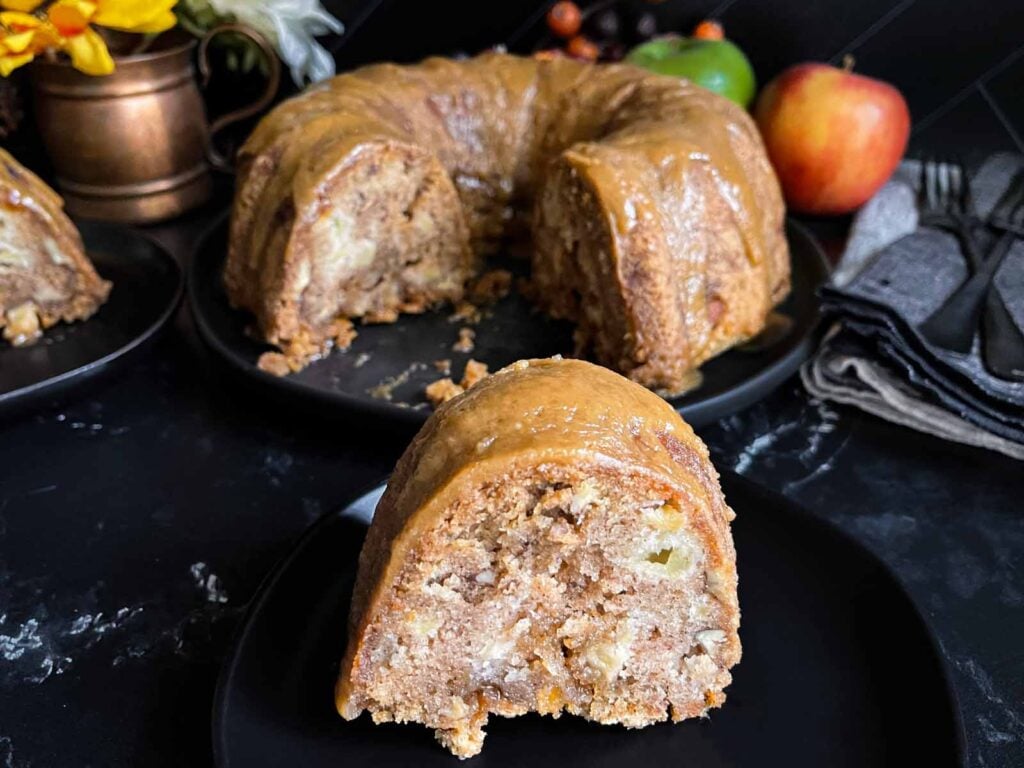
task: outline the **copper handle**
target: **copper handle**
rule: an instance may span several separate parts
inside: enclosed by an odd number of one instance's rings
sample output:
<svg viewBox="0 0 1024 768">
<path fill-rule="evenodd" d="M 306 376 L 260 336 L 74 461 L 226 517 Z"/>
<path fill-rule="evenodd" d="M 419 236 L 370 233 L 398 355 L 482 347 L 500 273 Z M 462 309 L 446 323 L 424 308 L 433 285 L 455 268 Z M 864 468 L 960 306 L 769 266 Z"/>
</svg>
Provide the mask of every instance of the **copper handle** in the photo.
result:
<svg viewBox="0 0 1024 768">
<path fill-rule="evenodd" d="M 232 159 L 227 157 L 216 148 L 214 138 L 220 131 L 232 124 L 257 114 L 265 109 L 273 102 L 278 90 L 281 74 L 281 65 L 272 44 L 261 34 L 245 24 L 229 23 L 217 26 L 207 32 L 200 41 L 198 52 L 198 67 L 201 77 L 201 84 L 204 89 L 208 86 L 212 73 L 208 53 L 209 43 L 217 36 L 226 32 L 232 32 L 244 36 L 256 44 L 267 59 L 269 72 L 265 89 L 258 99 L 247 105 L 217 118 L 210 124 L 207 151 L 207 159 L 214 168 L 228 172 L 234 172 L 234 164 Z"/>
</svg>

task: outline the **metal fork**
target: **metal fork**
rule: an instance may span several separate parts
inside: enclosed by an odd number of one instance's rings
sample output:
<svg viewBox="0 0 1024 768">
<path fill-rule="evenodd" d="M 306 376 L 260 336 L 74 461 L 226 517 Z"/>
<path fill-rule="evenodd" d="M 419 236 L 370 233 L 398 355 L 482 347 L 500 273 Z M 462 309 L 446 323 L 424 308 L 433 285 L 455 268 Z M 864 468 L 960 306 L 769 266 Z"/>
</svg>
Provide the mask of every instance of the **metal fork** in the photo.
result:
<svg viewBox="0 0 1024 768">
<path fill-rule="evenodd" d="M 934 158 L 927 158 L 921 161 L 918 194 L 919 217 L 921 225 L 936 226 L 953 230 L 958 236 L 963 250 L 969 261 L 969 266 L 972 271 L 979 269 L 982 263 L 982 256 L 975 240 L 974 231 L 979 222 L 975 212 L 966 170 L 958 159 L 938 160 Z"/>
<path fill-rule="evenodd" d="M 974 273 L 919 328 L 923 337 L 936 346 L 966 354 L 970 352 L 975 334 L 995 275 L 1017 236 L 1014 230 L 1024 222 L 1024 175 L 1017 175 L 989 219 L 989 224 L 1004 231 L 1003 235 L 984 259 L 977 256 L 977 250 L 971 258 L 974 265 Z M 1004 330 L 1005 318 L 998 327 L 993 332 Z M 997 335 L 990 332 L 987 336 Z"/>
</svg>

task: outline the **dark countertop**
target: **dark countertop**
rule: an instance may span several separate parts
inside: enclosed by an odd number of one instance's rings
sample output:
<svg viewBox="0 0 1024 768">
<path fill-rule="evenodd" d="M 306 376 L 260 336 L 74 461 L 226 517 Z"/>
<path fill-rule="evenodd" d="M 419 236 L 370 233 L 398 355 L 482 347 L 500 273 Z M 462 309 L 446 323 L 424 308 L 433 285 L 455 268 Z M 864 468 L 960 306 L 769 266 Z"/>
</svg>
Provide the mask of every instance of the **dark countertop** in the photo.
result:
<svg viewBox="0 0 1024 768">
<path fill-rule="evenodd" d="M 132 369 L 71 402 L 0 425 L 0 735 L 0 764 L 9 768 L 52 766 L 201 766 L 210 764 L 210 707 L 218 669 L 235 627 L 260 580 L 313 520 L 388 473 L 407 437 L 345 423 L 325 423 L 284 411 L 240 392 L 201 347 L 184 306 L 169 331 Z M 1024 474 L 1020 462 L 917 434 L 850 410 L 812 401 L 794 378 L 759 404 L 701 432 L 719 464 L 781 491 L 853 535 L 892 566 L 932 626 L 951 668 L 961 702 L 973 766 L 1024 766 Z M 209 215 L 208 211 L 149 231 L 183 260 Z"/>
</svg>

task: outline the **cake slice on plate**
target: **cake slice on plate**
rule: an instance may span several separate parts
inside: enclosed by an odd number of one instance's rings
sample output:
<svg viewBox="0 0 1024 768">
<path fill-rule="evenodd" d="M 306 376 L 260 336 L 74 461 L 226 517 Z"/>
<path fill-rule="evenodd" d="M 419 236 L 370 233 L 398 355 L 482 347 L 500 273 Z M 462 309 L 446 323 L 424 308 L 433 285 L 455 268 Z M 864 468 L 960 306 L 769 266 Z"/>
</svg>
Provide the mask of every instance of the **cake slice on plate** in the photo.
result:
<svg viewBox="0 0 1024 768">
<path fill-rule="evenodd" d="M 79 232 L 64 212 L 62 199 L 34 174 L 18 163 L 9 153 L 0 148 L 0 326 L 4 339 L 16 346 L 31 344 L 39 338 L 43 331 L 60 321 L 71 322 L 88 318 L 105 302 L 112 285 L 99 277 L 86 255 Z"/>
<path fill-rule="evenodd" d="M 380 323 L 448 301 L 456 302 L 502 240 L 520 244 L 529 229 L 532 255 L 529 295 L 546 314 L 575 323 L 576 355 L 587 355 L 650 388 L 677 394 L 697 384 L 696 369 L 708 359 L 762 331 L 770 312 L 789 293 L 790 268 L 781 192 L 753 120 L 737 105 L 686 80 L 651 73 L 627 64 L 593 64 L 569 59 L 539 60 L 491 52 L 465 60 L 434 58 L 412 65 L 376 64 L 345 73 L 281 104 L 263 118 L 241 151 L 224 280 L 231 305 L 254 313 L 259 336 L 279 350 L 262 355 L 259 367 L 282 376 L 351 341 L 354 318 Z"/>
<path fill-rule="evenodd" d="M 637 727 L 698 716 L 719 705 L 741 654 L 735 554 L 729 525 L 735 515 L 726 504 L 705 446 L 673 409 L 654 393 L 604 368 L 580 361 L 552 359 L 516 362 L 438 408 L 403 455 L 379 505 L 362 550 L 350 617 L 349 641 L 336 690 L 337 710 L 349 720 L 368 710 L 375 721 L 415 721 L 434 729 L 438 740 L 460 758 L 480 752 L 489 715 L 515 716 L 533 711 L 558 717 L 564 711 L 598 722 Z"/>
</svg>

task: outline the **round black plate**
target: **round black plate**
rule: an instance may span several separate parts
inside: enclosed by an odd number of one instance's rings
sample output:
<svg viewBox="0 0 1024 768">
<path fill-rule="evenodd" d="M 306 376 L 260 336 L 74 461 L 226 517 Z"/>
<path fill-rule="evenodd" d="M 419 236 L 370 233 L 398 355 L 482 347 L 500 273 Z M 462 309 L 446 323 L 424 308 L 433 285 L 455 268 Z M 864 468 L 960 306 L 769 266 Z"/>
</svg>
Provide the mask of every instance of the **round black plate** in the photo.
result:
<svg viewBox="0 0 1024 768">
<path fill-rule="evenodd" d="M 885 566 L 853 540 L 779 496 L 732 473 L 722 475 L 723 487 L 738 516 L 733 526 L 739 562 L 743 652 L 724 706 L 707 719 L 634 730 L 596 725 L 574 717 L 492 718 L 482 756 L 469 763 L 490 766 L 666 766 L 835 768 L 892 765 L 962 766 L 966 757 L 959 711 L 930 633 L 913 604 Z M 374 726 L 367 715 L 347 723 L 334 712 L 332 693 L 338 662 L 346 644 L 346 620 L 356 561 L 367 521 L 382 489 L 378 488 L 314 525 L 259 590 L 221 674 L 213 714 L 213 746 L 219 768 L 441 765 L 454 766 L 460 763 L 435 743 L 429 730 L 416 724 Z"/>
<path fill-rule="evenodd" d="M 451 309 L 404 317 L 394 324 L 359 326 L 357 339 L 346 352 L 332 354 L 297 373 L 280 379 L 256 368 L 258 355 L 271 348 L 258 342 L 247 331 L 252 317 L 229 308 L 220 277 L 226 252 L 227 218 L 216 223 L 201 240 L 189 274 L 189 300 L 202 338 L 222 359 L 252 382 L 277 395 L 345 414 L 355 412 L 419 425 L 431 411 L 423 393 L 426 385 L 440 377 L 432 362 L 450 358 L 453 376 L 458 381 L 469 357 L 487 363 L 491 372 L 519 359 L 572 353 L 571 325 L 545 318 L 515 291 L 491 309 L 475 327 L 475 349 L 468 354 L 451 351 L 463 322 L 450 320 Z M 698 389 L 670 401 L 692 425 L 701 426 L 751 404 L 791 375 L 812 350 L 819 309 L 814 290 L 827 278 L 828 266 L 818 244 L 804 228 L 791 220 L 786 226 L 793 264 L 792 294 L 777 311 L 786 318 L 781 325 L 786 330 L 719 356 L 702 367 L 703 382 Z M 523 260 L 505 259 L 500 265 L 520 274 L 526 265 Z"/>
<path fill-rule="evenodd" d="M 69 324 L 61 323 L 48 330 L 34 345 L 16 348 L 0 340 L 0 416 L 7 416 L 31 406 L 61 398 L 71 390 L 111 372 L 131 359 L 168 321 L 181 298 L 184 280 L 178 263 L 159 245 L 131 229 L 93 222 L 78 222 L 87 252 L 101 276 L 114 283 L 108 301 L 87 321 Z"/>
</svg>

